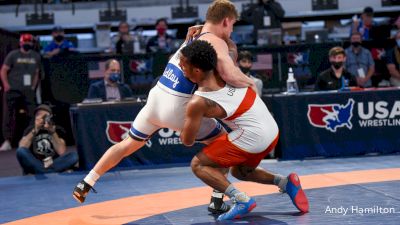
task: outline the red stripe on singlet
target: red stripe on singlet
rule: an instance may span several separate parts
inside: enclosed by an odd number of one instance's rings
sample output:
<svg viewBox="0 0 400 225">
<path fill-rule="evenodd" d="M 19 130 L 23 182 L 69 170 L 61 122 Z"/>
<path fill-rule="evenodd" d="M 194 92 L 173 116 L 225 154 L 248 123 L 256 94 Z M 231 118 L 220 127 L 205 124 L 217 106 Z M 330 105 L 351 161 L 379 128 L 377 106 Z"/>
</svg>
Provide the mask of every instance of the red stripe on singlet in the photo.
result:
<svg viewBox="0 0 400 225">
<path fill-rule="evenodd" d="M 250 88 L 248 88 L 246 93 L 242 101 L 236 111 L 229 117 L 225 119 L 228 120 L 233 120 L 249 110 L 252 106 L 253 105 L 256 98 L 256 93 Z"/>
</svg>

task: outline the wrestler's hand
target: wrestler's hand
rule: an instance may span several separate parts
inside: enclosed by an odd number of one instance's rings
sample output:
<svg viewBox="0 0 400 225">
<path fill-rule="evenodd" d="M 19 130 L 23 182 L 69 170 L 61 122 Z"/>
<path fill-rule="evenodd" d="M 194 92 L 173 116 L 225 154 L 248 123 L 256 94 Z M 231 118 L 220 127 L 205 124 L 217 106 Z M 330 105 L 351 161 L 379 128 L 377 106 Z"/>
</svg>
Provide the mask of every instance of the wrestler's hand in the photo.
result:
<svg viewBox="0 0 400 225">
<path fill-rule="evenodd" d="M 254 92 L 258 95 L 258 93 L 259 95 L 258 90 L 256 86 L 254 80 L 250 85 L 249 87 L 253 89 Z"/>
<path fill-rule="evenodd" d="M 189 26 L 185 41 L 186 42 L 190 40 L 201 33 L 201 31 L 204 25 L 195 25 L 190 27 Z"/>
</svg>

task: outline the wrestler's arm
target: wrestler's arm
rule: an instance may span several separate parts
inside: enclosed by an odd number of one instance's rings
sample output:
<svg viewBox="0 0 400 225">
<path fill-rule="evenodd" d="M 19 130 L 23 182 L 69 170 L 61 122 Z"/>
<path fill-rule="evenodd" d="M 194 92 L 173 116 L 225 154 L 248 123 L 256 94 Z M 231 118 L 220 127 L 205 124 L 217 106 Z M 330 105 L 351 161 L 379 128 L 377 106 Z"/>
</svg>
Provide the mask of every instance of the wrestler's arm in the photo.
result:
<svg viewBox="0 0 400 225">
<path fill-rule="evenodd" d="M 237 59 L 238 59 L 238 55 L 237 46 L 234 42 L 233 40 L 229 39 L 224 41 L 227 43 L 229 51 L 229 54 L 235 65 L 238 66 Z"/>
<path fill-rule="evenodd" d="M 236 66 L 229 54 L 229 49 L 227 43 L 221 39 L 214 38 L 210 40 L 210 41 L 217 53 L 218 60 L 217 65 L 217 69 L 219 74 L 224 81 L 230 85 L 239 88 L 250 87 L 257 92 L 257 89 L 253 80 L 241 72 L 240 68 Z"/>
<path fill-rule="evenodd" d="M 192 146 L 195 142 L 196 137 L 198 132 L 199 131 L 202 119 L 203 118 L 206 111 L 206 105 L 201 97 L 197 96 L 193 96 L 191 100 L 187 104 L 185 116 L 183 129 L 180 136 L 182 143 L 187 146 Z"/>
</svg>

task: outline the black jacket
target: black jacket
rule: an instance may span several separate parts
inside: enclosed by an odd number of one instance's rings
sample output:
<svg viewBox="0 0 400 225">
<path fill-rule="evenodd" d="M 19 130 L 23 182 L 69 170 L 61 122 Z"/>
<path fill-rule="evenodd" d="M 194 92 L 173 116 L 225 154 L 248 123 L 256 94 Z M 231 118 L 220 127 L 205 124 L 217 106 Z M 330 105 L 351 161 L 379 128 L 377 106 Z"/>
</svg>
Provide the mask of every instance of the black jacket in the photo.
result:
<svg viewBox="0 0 400 225">
<path fill-rule="evenodd" d="M 284 17 L 285 13 L 285 12 L 280 3 L 273 1 L 275 0 L 270 0 L 267 4 L 262 3 L 254 4 L 250 6 L 247 10 L 242 11 L 241 15 L 241 19 L 245 21 L 254 25 L 254 29 L 257 30 L 263 28 L 281 28 L 281 22 L 280 20 Z M 271 24 L 267 27 L 264 26 L 264 16 L 269 16 Z"/>
<path fill-rule="evenodd" d="M 332 68 L 329 68 L 321 73 L 317 78 L 316 84 L 315 85 L 315 89 L 316 91 L 325 90 L 338 90 L 342 88 L 342 77 L 347 80 L 348 80 L 349 84 L 349 86 L 357 86 L 357 81 L 355 77 L 350 73 L 344 69 L 340 78 L 337 78 Z"/>
</svg>

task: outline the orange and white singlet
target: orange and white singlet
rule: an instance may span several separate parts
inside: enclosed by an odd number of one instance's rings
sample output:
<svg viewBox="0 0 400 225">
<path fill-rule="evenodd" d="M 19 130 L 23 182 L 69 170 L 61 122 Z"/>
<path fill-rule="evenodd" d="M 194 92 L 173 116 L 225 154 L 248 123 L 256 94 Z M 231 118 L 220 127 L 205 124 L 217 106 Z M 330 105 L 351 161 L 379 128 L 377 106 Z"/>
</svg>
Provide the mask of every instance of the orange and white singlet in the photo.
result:
<svg viewBox="0 0 400 225">
<path fill-rule="evenodd" d="M 194 94 L 211 100 L 217 103 L 225 110 L 227 117 L 222 119 L 233 131 L 228 134 L 228 138 L 231 143 L 243 150 L 250 153 L 259 153 L 265 151 L 270 144 L 275 140 L 279 132 L 277 124 L 264 103 L 251 88 L 236 88 L 226 84 L 225 87 L 217 91 L 207 92 L 196 91 Z"/>
</svg>

